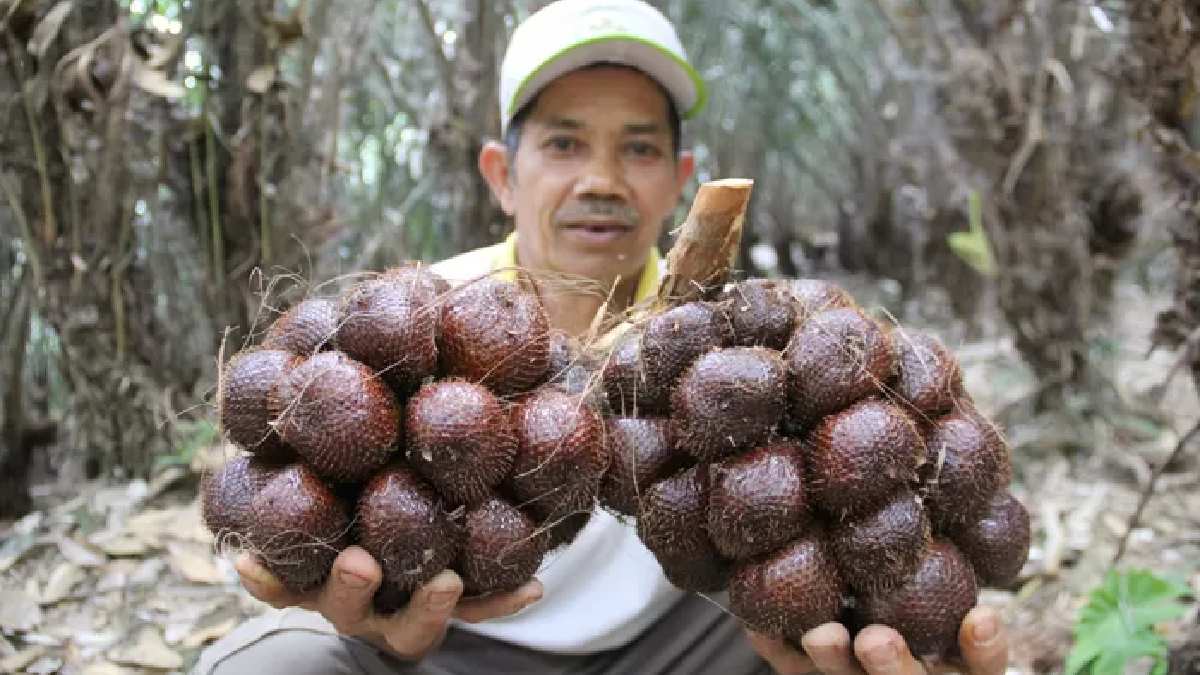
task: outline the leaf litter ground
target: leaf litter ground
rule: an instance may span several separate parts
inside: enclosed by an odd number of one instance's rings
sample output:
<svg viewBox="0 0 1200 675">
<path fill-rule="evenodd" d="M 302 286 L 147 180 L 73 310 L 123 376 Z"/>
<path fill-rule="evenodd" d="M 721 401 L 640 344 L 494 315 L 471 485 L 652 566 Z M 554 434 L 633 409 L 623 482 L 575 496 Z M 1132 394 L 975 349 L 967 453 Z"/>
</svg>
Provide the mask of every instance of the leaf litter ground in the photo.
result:
<svg viewBox="0 0 1200 675">
<path fill-rule="evenodd" d="M 0 522 L 0 672 L 111 674 L 147 672 L 187 672 L 203 647 L 232 630 L 238 623 L 268 609 L 241 590 L 229 558 L 218 555 L 216 544 L 201 522 L 196 490 L 199 476 L 236 452 L 231 446 L 214 446 L 199 453 L 190 467 L 171 467 L 147 480 L 35 485 L 37 510 L 16 522 Z M 1036 385 L 1007 339 L 955 343 L 940 327 L 910 324 L 945 336 L 963 365 L 968 391 L 1005 429 L 1014 452 L 1014 492 L 1030 509 L 1035 534 L 1030 559 L 1013 590 L 983 592 L 981 602 L 1002 608 L 1009 627 L 1012 650 L 1010 673 L 1061 672 L 1070 648 L 1075 621 L 1091 590 L 1103 580 L 1154 464 L 1162 461 L 1200 414 L 1195 392 L 1184 377 L 1176 377 L 1165 390 L 1158 414 L 1084 421 L 1068 413 L 1033 416 L 1023 410 Z M 1200 473 L 1194 448 L 1180 465 L 1165 473 L 1130 540 L 1120 568 L 1142 568 L 1184 579 L 1200 596 Z M 1148 401 L 1171 368 L 1174 354 L 1148 354 L 1147 332 L 1154 303 L 1129 286 L 1123 286 L 1115 310 L 1118 351 L 1112 366 L 1112 384 L 1124 401 Z M 1185 616 L 1157 627 L 1168 644 L 1180 644 L 1195 628 L 1198 608 L 1192 601 Z M 849 279 L 838 279 L 868 308 L 879 287 Z M 1068 458 L 1060 450 L 1086 435 L 1095 439 L 1092 452 Z"/>
</svg>

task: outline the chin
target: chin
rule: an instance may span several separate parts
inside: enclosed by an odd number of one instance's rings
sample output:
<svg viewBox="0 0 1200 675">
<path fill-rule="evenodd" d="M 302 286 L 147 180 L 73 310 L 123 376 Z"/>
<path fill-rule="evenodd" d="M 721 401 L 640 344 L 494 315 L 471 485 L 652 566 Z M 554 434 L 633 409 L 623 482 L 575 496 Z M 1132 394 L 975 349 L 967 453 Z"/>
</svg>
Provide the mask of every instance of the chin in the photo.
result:
<svg viewBox="0 0 1200 675">
<path fill-rule="evenodd" d="M 615 252 L 607 254 L 600 254 L 595 252 L 579 253 L 574 252 L 558 267 L 566 274 L 593 280 L 607 287 L 619 276 L 625 280 L 633 276 L 640 276 L 646 253 L 644 252 L 636 256 L 638 263 L 631 268 L 627 261 L 631 256 L 622 252 Z"/>
</svg>

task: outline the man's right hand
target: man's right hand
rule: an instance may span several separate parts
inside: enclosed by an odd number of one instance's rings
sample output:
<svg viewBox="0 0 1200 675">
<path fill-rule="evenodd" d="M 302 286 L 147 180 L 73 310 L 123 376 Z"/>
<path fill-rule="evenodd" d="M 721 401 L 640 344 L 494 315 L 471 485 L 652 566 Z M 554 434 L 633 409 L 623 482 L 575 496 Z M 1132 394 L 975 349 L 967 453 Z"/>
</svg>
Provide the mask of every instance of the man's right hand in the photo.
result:
<svg viewBox="0 0 1200 675">
<path fill-rule="evenodd" d="M 472 623 L 514 614 L 542 597 L 542 584 L 535 578 L 513 592 L 492 594 L 484 597 L 462 600 L 463 584 L 459 576 L 450 570 L 444 570 L 414 592 L 407 606 L 392 615 L 377 614 L 372 608 L 372 597 L 382 581 L 383 573 L 377 561 L 361 547 L 351 546 L 340 553 L 325 584 L 320 589 L 304 594 L 291 593 L 283 587 L 275 577 L 250 554 L 244 554 L 236 561 L 236 568 L 246 589 L 256 598 L 277 608 L 296 606 L 318 612 L 345 635 L 363 638 L 405 660 L 419 660 L 437 648 L 445 635 L 448 621 L 453 618 Z"/>
</svg>

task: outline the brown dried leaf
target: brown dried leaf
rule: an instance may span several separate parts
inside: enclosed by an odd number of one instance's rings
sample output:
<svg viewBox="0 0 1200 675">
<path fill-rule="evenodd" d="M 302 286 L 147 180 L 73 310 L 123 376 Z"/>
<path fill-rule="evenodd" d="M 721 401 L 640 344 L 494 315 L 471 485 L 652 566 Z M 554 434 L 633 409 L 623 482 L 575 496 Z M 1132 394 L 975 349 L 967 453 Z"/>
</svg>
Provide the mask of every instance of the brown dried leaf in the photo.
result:
<svg viewBox="0 0 1200 675">
<path fill-rule="evenodd" d="M 159 473 L 149 482 L 146 500 L 152 500 L 188 474 L 187 470 L 180 466 L 170 466 Z"/>
<path fill-rule="evenodd" d="M 64 21 L 72 9 L 74 4 L 73 0 L 62 0 L 46 14 L 36 27 L 28 43 L 28 48 L 31 53 L 38 58 L 42 58 L 50 45 L 58 34 Z"/>
<path fill-rule="evenodd" d="M 213 556 L 209 550 L 172 542 L 168 546 L 168 561 L 173 571 L 191 583 L 215 584 L 224 583 L 225 579 L 213 561 Z"/>
<path fill-rule="evenodd" d="M 239 619 L 236 617 L 231 617 L 218 623 L 196 629 L 185 637 L 182 642 L 182 646 L 191 649 L 195 649 L 221 638 L 233 630 L 238 624 Z"/>
<path fill-rule="evenodd" d="M 44 605 L 57 603 L 67 597 L 74 586 L 85 579 L 86 575 L 81 568 L 71 562 L 61 562 L 53 571 L 40 595 L 40 603 Z"/>
<path fill-rule="evenodd" d="M 24 533 L 15 535 L 7 539 L 0 547 L 0 573 L 5 572 L 23 557 L 37 542 L 36 537 L 31 533 Z"/>
<path fill-rule="evenodd" d="M 136 671 L 121 667 L 107 661 L 103 661 L 88 665 L 83 670 L 81 675 L 133 675 Z"/>
<path fill-rule="evenodd" d="M 0 630 L 11 631 L 29 631 L 41 623 L 43 619 L 43 614 L 34 596 L 22 590 L 2 590 L 0 594 Z"/>
<path fill-rule="evenodd" d="M 182 98 L 185 93 L 184 87 L 179 83 L 169 79 L 163 71 L 152 69 L 139 62 L 138 66 L 134 68 L 133 81 L 140 88 L 153 95 L 172 100 Z"/>
<path fill-rule="evenodd" d="M 67 537 L 61 537 L 56 541 L 61 554 L 69 561 L 83 568 L 100 567 L 107 563 L 107 557 L 100 551 Z"/>
<path fill-rule="evenodd" d="M 93 538 L 91 542 L 100 547 L 106 554 L 116 557 L 126 557 L 141 556 L 149 553 L 151 547 L 141 537 L 125 534 L 101 538 Z"/>
<path fill-rule="evenodd" d="M 9 673 L 19 672 L 42 656 L 48 651 L 46 646 L 35 645 L 8 657 L 0 660 L 0 672 Z"/>
<path fill-rule="evenodd" d="M 264 94 L 268 91 L 275 81 L 276 75 L 276 67 L 272 64 L 266 64 L 256 68 L 247 76 L 246 83 L 246 88 L 250 91 L 257 94 Z"/>
<path fill-rule="evenodd" d="M 50 655 L 44 655 L 33 663 L 26 666 L 24 672 L 34 675 L 48 675 L 59 672 L 63 665 L 63 659 L 59 657 Z"/>
<path fill-rule="evenodd" d="M 164 643 L 159 633 L 155 628 L 147 626 L 139 632 L 134 642 L 121 647 L 114 648 L 108 652 L 108 658 L 117 664 L 164 670 L 170 670 L 182 668 L 183 658 Z"/>
</svg>

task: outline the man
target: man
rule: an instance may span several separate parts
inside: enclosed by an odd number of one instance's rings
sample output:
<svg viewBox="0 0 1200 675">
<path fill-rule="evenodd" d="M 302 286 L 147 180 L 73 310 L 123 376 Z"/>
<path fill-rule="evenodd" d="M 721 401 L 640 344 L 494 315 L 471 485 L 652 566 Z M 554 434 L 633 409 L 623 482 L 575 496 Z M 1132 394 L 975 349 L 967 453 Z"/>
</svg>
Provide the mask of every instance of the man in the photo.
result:
<svg viewBox="0 0 1200 675">
<path fill-rule="evenodd" d="M 880 625 L 864 629 L 852 644 L 845 627 L 827 623 L 804 636 L 804 653 L 778 640 L 744 631 L 717 603 L 673 589 L 629 525 L 599 511 L 571 545 L 549 556 L 535 580 L 513 592 L 462 600 L 462 581 L 450 570 L 441 573 L 415 593 L 408 607 L 389 617 L 373 613 L 370 600 L 381 579 L 381 568 L 362 548 L 350 547 L 339 556 L 324 588 L 301 598 L 289 594 L 250 556 L 236 565 L 249 592 L 283 611 L 249 622 L 205 653 L 197 669 L 202 673 L 598 673 L 769 673 L 765 660 L 780 673 L 923 673 L 897 633 Z M 560 0 L 527 19 L 514 34 L 501 69 L 500 92 L 505 143 L 488 143 L 480 154 L 479 167 L 505 212 L 515 220 L 515 234 L 502 244 L 464 254 L 434 267 L 450 280 L 465 280 L 489 271 L 514 279 L 517 265 L 532 272 L 553 325 L 576 335 L 585 332 L 604 301 L 616 312 L 650 294 L 658 283 L 659 261 L 654 245 L 693 171 L 693 156 L 680 148 L 680 119 L 694 114 L 704 103 L 703 84 L 687 60 L 673 28 L 656 10 L 638 0 Z M 1003 673 L 1007 643 L 994 610 L 977 609 L 964 622 L 960 642 L 973 672 Z"/>
</svg>

